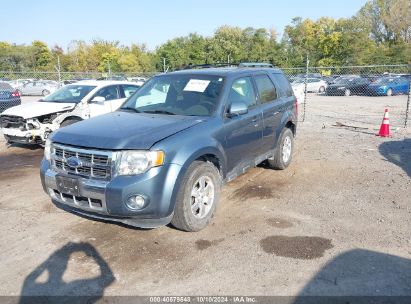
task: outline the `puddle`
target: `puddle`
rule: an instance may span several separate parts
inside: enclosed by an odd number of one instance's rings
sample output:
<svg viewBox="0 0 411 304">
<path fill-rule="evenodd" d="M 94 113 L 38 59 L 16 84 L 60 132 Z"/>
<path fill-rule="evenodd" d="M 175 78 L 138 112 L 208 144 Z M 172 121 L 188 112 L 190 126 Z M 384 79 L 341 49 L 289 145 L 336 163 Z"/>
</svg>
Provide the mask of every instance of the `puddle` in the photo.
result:
<svg viewBox="0 0 411 304">
<path fill-rule="evenodd" d="M 329 249 L 333 248 L 331 240 L 324 238 L 318 237 L 298 236 L 294 237 L 282 236 L 271 236 L 261 240 L 260 243 L 261 246 L 266 253 L 274 254 L 278 256 L 293 258 L 298 259 L 313 259 L 317 258 L 322 257 L 325 251 Z"/>
<path fill-rule="evenodd" d="M 218 244 L 225 240 L 224 239 L 220 239 L 211 241 L 207 240 L 200 239 L 195 242 L 196 248 L 199 250 L 204 250 L 210 247 Z"/>
<path fill-rule="evenodd" d="M 273 190 L 270 188 L 263 186 L 256 186 L 251 185 L 247 186 L 244 186 L 234 191 L 233 195 L 235 199 L 246 200 L 254 198 L 263 199 L 268 199 L 273 197 Z"/>
<path fill-rule="evenodd" d="M 276 228 L 280 228 L 284 229 L 285 228 L 289 228 L 293 226 L 294 225 L 290 222 L 280 218 L 270 218 L 265 221 L 269 224 L 269 225 Z"/>
</svg>

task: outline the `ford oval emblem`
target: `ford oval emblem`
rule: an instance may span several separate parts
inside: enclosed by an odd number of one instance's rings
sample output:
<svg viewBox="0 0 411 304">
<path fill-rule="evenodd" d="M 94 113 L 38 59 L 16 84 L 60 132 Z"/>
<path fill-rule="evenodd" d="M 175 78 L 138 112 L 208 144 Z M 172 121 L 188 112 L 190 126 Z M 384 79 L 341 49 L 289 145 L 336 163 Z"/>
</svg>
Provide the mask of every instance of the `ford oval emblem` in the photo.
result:
<svg viewBox="0 0 411 304">
<path fill-rule="evenodd" d="M 74 169 L 78 168 L 82 166 L 82 164 L 81 160 L 76 157 L 72 156 L 66 159 L 66 163 L 69 167 Z"/>
</svg>

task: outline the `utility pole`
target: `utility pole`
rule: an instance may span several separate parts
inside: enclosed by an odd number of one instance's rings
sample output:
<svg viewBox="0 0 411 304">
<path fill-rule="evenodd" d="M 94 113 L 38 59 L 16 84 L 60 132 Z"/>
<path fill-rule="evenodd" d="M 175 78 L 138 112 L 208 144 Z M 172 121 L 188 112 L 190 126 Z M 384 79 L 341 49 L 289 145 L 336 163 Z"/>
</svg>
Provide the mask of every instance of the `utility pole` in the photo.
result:
<svg viewBox="0 0 411 304">
<path fill-rule="evenodd" d="M 230 54 L 228 54 L 227 59 L 227 63 L 230 64 Z"/>
<path fill-rule="evenodd" d="M 163 72 L 166 73 L 166 58 L 165 57 L 161 58 L 163 59 Z"/>
<path fill-rule="evenodd" d="M 307 84 L 308 80 L 309 66 L 309 56 L 307 51 L 306 56 L 306 72 L 304 84 L 305 84 L 304 104 L 303 118 L 302 120 L 304 123 L 306 114 L 307 94 Z"/>
<path fill-rule="evenodd" d="M 58 82 L 60 86 L 61 83 L 61 69 L 60 62 L 60 58 L 61 57 L 57 56 L 57 66 L 55 66 L 55 68 L 58 74 Z"/>
</svg>

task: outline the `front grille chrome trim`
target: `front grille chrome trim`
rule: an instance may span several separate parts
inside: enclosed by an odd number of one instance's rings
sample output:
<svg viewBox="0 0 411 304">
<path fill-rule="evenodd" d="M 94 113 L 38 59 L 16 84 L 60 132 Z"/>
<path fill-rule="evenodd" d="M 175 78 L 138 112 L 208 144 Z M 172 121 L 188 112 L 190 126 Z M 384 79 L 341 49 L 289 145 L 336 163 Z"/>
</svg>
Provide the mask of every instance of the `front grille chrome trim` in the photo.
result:
<svg viewBox="0 0 411 304">
<path fill-rule="evenodd" d="M 94 179 L 109 180 L 112 178 L 114 171 L 117 153 L 112 151 L 108 151 L 93 149 L 86 149 L 53 143 L 51 149 L 52 168 L 58 172 Z M 67 165 L 67 159 L 73 156 L 82 161 L 81 167 L 73 168 Z"/>
</svg>

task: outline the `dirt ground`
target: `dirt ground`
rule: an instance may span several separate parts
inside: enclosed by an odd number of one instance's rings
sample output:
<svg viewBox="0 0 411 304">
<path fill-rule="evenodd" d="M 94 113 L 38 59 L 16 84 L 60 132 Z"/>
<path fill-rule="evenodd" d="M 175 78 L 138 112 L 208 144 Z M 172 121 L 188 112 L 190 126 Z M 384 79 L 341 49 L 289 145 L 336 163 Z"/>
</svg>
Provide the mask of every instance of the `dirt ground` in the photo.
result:
<svg viewBox="0 0 411 304">
<path fill-rule="evenodd" d="M 411 129 L 402 128 L 406 97 L 402 96 L 377 98 L 355 97 L 328 97 L 311 95 L 306 105 L 306 121 L 299 124 L 293 163 L 286 171 L 273 171 L 262 165 L 250 171 L 224 187 L 220 205 L 211 226 L 198 233 L 180 232 L 168 226 L 152 230 L 141 230 L 82 218 L 57 209 L 42 191 L 39 176 L 39 164 L 43 150 L 17 146 L 7 147 L 2 140 L 0 145 L 0 295 L 288 295 L 411 295 Z M 381 138 L 374 135 L 380 124 L 385 106 L 391 109 L 392 138 Z M 337 127 L 336 122 L 363 128 Z"/>
</svg>

